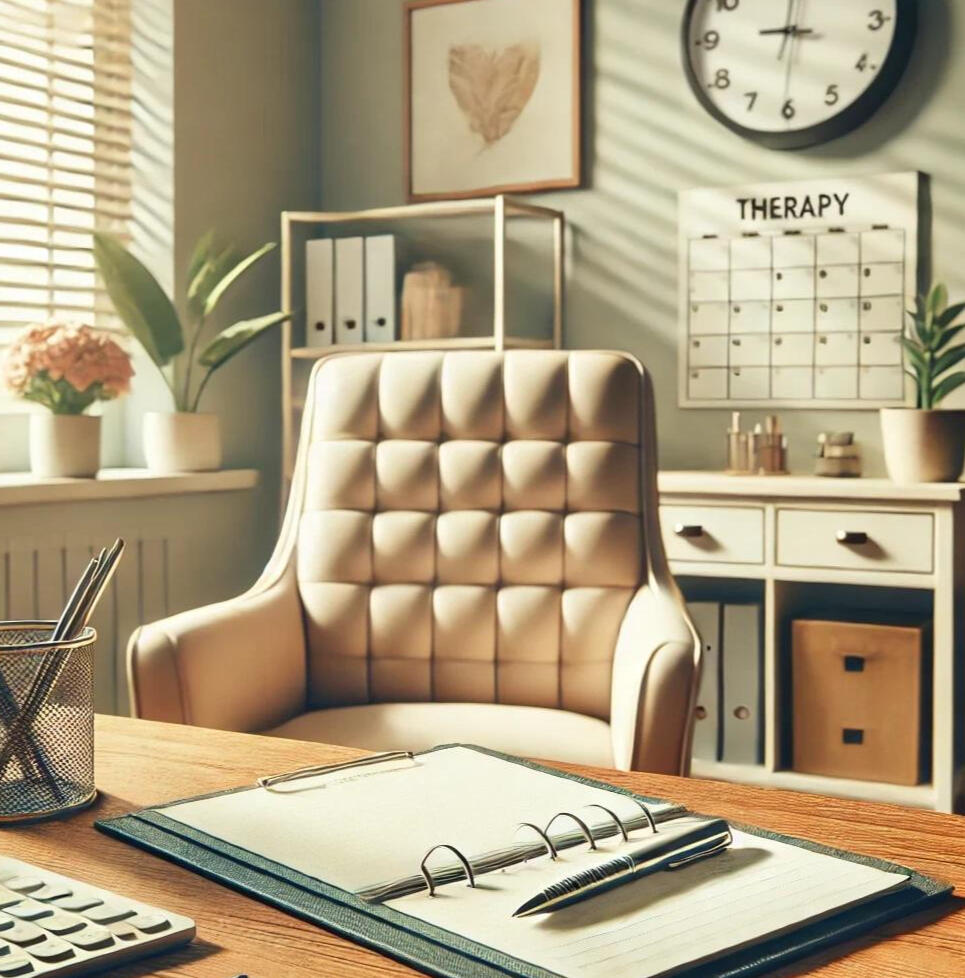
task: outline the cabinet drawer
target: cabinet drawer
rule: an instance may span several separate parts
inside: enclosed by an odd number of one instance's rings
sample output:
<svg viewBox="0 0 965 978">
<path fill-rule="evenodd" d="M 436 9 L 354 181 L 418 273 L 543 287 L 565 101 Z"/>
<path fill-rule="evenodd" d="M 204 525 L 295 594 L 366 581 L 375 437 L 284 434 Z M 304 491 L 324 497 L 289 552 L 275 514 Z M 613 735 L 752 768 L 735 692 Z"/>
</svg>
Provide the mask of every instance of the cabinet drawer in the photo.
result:
<svg viewBox="0 0 965 978">
<path fill-rule="evenodd" d="M 762 563 L 764 556 L 764 526 L 763 509 L 752 507 L 694 506 L 662 505 L 660 509 L 661 528 L 666 552 L 669 560 L 735 563 Z"/>
<path fill-rule="evenodd" d="M 780 509 L 777 515 L 777 563 L 788 566 L 831 568 L 850 570 L 930 573 L 933 568 L 933 517 L 929 514 L 874 512 L 855 510 L 824 510 Z"/>
</svg>

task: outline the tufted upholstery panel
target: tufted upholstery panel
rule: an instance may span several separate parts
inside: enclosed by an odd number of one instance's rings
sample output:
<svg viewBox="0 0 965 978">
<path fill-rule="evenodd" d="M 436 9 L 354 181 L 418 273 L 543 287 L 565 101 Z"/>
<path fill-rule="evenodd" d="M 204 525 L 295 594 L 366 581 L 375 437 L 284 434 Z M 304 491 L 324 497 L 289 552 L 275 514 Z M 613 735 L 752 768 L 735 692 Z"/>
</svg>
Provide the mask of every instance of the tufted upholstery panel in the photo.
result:
<svg viewBox="0 0 965 978">
<path fill-rule="evenodd" d="M 355 354 L 329 358 L 319 367 L 314 389 L 317 400 L 307 450 L 307 477 L 297 539 L 296 574 L 305 616 L 308 663 L 308 700 L 310 708 L 392 701 L 494 702 L 564 709 L 609 718 L 611 663 L 619 630 L 643 570 L 640 507 L 640 371 L 632 359 L 609 352 L 476 352 Z"/>
</svg>

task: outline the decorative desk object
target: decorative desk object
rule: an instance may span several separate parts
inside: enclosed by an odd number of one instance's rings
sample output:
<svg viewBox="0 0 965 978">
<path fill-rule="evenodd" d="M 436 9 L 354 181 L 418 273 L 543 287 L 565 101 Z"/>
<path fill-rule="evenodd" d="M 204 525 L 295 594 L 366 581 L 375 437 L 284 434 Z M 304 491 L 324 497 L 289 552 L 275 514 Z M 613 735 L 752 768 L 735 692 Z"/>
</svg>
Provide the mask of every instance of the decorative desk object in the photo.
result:
<svg viewBox="0 0 965 978">
<path fill-rule="evenodd" d="M 41 405 L 46 411 L 31 414 L 29 439 L 31 470 L 38 478 L 95 476 L 100 466 L 100 417 L 84 413 L 96 402 L 110 400 L 128 392 L 133 371 L 129 356 L 110 335 L 86 325 L 49 323 L 29 327 L 12 342 L 5 359 L 4 374 L 7 387 L 20 398 Z"/>
<path fill-rule="evenodd" d="M 479 197 L 505 191 L 526 192 L 580 185 L 580 119 L 580 0 L 411 0 L 405 4 L 405 84 L 404 164 L 409 200 Z"/>
<path fill-rule="evenodd" d="M 727 432 L 727 475 L 787 475 L 787 438 L 781 431 L 779 418 L 775 415 L 768 415 L 763 424 L 755 424 L 753 431 L 741 431 L 741 412 L 733 412 L 731 426 Z"/>
<path fill-rule="evenodd" d="M 953 369 L 965 359 L 965 350 L 960 337 L 965 325 L 959 318 L 965 310 L 965 301 L 949 305 L 947 287 L 939 283 L 925 296 L 917 296 L 914 311 L 908 311 L 912 324 L 901 339 L 915 384 L 916 407 L 882 408 L 880 417 L 886 466 L 891 479 L 900 483 L 956 481 L 961 476 L 965 457 L 965 410 L 941 410 L 938 404 L 965 382 L 965 371 Z"/>
<path fill-rule="evenodd" d="M 793 408 L 868 409 L 905 403 L 906 388 L 901 340 L 905 309 L 912 303 L 917 286 L 920 173 L 903 173 L 695 189 L 680 192 L 678 226 L 679 308 L 678 401 L 684 408 Z"/>
<path fill-rule="evenodd" d="M 799 618 L 792 621 L 793 769 L 800 772 L 913 786 L 927 779 L 930 757 L 927 749 L 930 700 L 927 627 L 916 624 L 861 622 Z"/>
<path fill-rule="evenodd" d="M 32 820 L 66 813 L 88 806 L 96 795 L 93 778 L 93 677 L 96 631 L 87 625 L 115 571 L 125 545 L 119 538 L 109 550 L 103 549 L 88 564 L 76 584 L 57 622 L 0 622 L 0 821 Z"/>
<path fill-rule="evenodd" d="M 220 420 L 217 415 L 199 413 L 200 398 L 213 373 L 269 329 L 289 319 L 290 313 L 274 312 L 253 319 L 240 321 L 222 330 L 197 353 L 208 319 L 214 314 L 221 299 L 241 277 L 276 245 L 269 242 L 243 259 L 233 247 L 219 247 L 211 231 L 198 240 L 189 264 L 185 304 L 192 321 L 186 331 L 172 302 L 150 271 L 113 236 L 104 232 L 94 233 L 94 256 L 98 270 L 119 317 L 158 368 L 170 390 L 175 409 L 174 413 L 147 412 L 144 419 L 144 449 L 148 467 L 159 472 L 200 471 L 219 469 L 221 464 Z M 176 362 L 173 380 L 165 368 Z M 195 365 L 203 369 L 198 378 L 194 376 Z"/>
<path fill-rule="evenodd" d="M 859 477 L 861 473 L 861 449 L 855 441 L 853 432 L 829 432 L 819 434 L 814 475 L 824 477 Z"/>
<path fill-rule="evenodd" d="M 446 267 L 434 262 L 424 262 L 416 265 L 404 275 L 401 305 L 401 340 L 429 340 L 458 336 L 466 289 L 453 283 L 452 275 Z"/>
<path fill-rule="evenodd" d="M 965 760 L 957 750 L 957 735 L 965 710 L 965 694 L 957 680 L 956 662 L 965 641 L 965 566 L 960 553 L 965 527 L 965 483 L 928 483 L 900 486 L 884 478 L 830 479 L 792 475 L 779 479 L 708 472 L 659 472 L 661 530 L 670 566 L 688 602 L 738 603 L 759 600 L 763 605 L 763 698 L 764 756 L 762 764 L 732 764 L 703 756 L 693 759 L 694 775 L 951 812 L 965 774 Z M 923 724 L 929 774 L 917 784 L 898 784 L 856 764 L 853 775 L 836 777 L 794 770 L 789 732 L 795 679 L 790 660 L 792 620 L 812 616 L 815 608 L 823 616 L 847 620 L 885 620 L 897 610 L 931 626 L 932 676 L 922 681 L 930 694 L 930 725 Z"/>
</svg>

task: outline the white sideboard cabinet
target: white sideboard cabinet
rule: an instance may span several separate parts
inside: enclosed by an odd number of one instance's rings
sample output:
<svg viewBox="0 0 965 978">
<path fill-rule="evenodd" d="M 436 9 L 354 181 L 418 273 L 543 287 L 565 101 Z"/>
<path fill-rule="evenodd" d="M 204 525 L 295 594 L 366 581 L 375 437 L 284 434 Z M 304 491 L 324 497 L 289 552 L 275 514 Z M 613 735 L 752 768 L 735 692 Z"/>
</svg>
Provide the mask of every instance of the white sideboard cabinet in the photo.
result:
<svg viewBox="0 0 965 978">
<path fill-rule="evenodd" d="M 965 716 L 962 691 L 965 584 L 965 483 L 899 486 L 883 479 L 832 479 L 793 476 L 733 477 L 717 473 L 664 471 L 659 474 L 661 530 L 671 567 L 688 601 L 759 601 L 764 610 L 763 665 L 763 764 L 745 765 L 694 759 L 693 775 L 950 811 L 960 802 Z M 924 729 L 930 761 L 924 782 L 908 785 L 821 776 L 792 771 L 791 720 L 792 685 L 790 634 L 794 617 L 884 618 L 899 614 L 932 623 L 930 715 Z"/>
</svg>

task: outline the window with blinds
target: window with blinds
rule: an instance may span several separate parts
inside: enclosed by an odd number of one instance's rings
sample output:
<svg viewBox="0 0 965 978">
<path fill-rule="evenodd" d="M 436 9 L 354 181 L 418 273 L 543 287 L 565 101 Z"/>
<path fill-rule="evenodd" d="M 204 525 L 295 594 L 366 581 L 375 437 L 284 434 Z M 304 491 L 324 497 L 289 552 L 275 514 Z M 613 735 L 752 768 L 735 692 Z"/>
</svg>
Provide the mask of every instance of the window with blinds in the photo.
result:
<svg viewBox="0 0 965 978">
<path fill-rule="evenodd" d="M 92 251 L 94 230 L 107 230 L 126 236 L 131 207 L 132 177 L 131 152 L 131 0 L 0 0 L 0 347 L 25 325 L 55 318 L 106 327 L 115 325 L 110 303 L 96 280 Z"/>
</svg>

